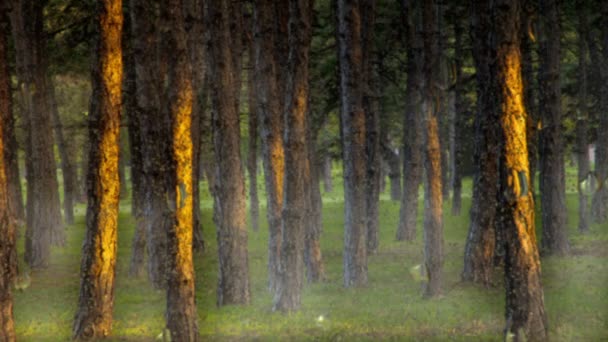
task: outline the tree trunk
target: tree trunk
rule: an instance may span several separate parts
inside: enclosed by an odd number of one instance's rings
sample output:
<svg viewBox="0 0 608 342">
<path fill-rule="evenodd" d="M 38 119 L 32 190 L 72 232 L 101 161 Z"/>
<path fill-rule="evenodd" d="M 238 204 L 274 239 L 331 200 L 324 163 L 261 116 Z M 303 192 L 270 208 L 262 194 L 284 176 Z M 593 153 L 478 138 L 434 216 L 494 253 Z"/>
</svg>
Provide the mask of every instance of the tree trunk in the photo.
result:
<svg viewBox="0 0 608 342">
<path fill-rule="evenodd" d="M 462 194 L 463 160 L 465 157 L 463 154 L 463 144 L 466 134 L 465 130 L 468 111 L 466 100 L 466 92 L 464 88 L 463 71 L 463 61 L 465 56 L 464 41 L 464 29 L 460 19 L 454 19 L 454 35 L 455 39 L 454 46 L 454 63 L 455 73 L 454 100 L 453 123 L 453 136 L 451 150 L 451 159 L 452 169 L 451 173 L 452 189 L 453 193 L 452 198 L 452 216 L 460 216 L 462 205 Z M 458 18 L 463 17 L 466 13 L 460 6 L 457 11 Z"/>
<path fill-rule="evenodd" d="M 401 200 L 399 223 L 395 237 L 399 241 L 413 241 L 415 237 L 418 209 L 418 200 L 419 188 L 422 178 L 422 141 L 423 137 L 421 133 L 423 131 L 421 106 L 422 102 L 421 88 L 422 84 L 422 48 L 423 44 L 420 34 L 416 29 L 419 16 L 415 15 L 414 4 L 404 1 L 404 9 L 407 19 L 406 34 L 408 47 L 407 56 L 407 82 L 403 129 L 404 139 L 403 174 L 404 174 L 403 189 Z"/>
<path fill-rule="evenodd" d="M 324 157 L 323 166 L 323 184 L 324 192 L 327 193 L 331 193 L 333 190 L 332 168 L 332 160 L 331 156 L 326 156 Z"/>
<path fill-rule="evenodd" d="M 350 287 L 366 286 L 368 280 L 366 234 L 366 193 L 365 115 L 362 98 L 363 94 L 363 78 L 361 26 L 361 12 L 359 0 L 338 0 L 337 6 L 338 26 L 338 56 L 340 63 L 340 91 L 341 105 L 340 109 L 343 150 L 343 162 L 345 209 L 345 225 L 343 262 L 344 266 L 344 287 Z"/>
<path fill-rule="evenodd" d="M 15 204 L 10 203 L 15 200 L 10 191 L 9 175 L 11 175 L 10 167 L 13 162 L 9 159 L 14 152 L 9 152 L 10 146 L 5 146 L 14 136 L 14 127 L 12 115 L 12 101 L 11 96 L 8 51 L 8 9 L 3 3 L 0 7 L 0 136 L 0 341 L 12 342 L 16 340 L 13 316 L 12 284 L 16 271 L 17 261 L 15 228 L 14 223 Z"/>
<path fill-rule="evenodd" d="M 323 206 L 320 188 L 320 172 L 321 162 L 315 150 L 316 144 L 315 144 L 318 131 L 314 132 L 310 126 L 308 136 L 308 160 L 309 176 L 307 187 L 308 199 L 307 207 L 308 212 L 307 217 L 309 217 L 305 240 L 306 245 L 304 257 L 308 282 L 317 282 L 325 280 L 325 267 L 323 261 L 320 243 L 320 237 L 322 230 L 322 212 Z"/>
<path fill-rule="evenodd" d="M 598 132 L 595 155 L 595 175 L 597 179 L 597 188 L 593 196 L 591 209 L 593 221 L 597 223 L 602 223 L 608 221 L 608 124 L 608 71 L 603 69 L 600 102 L 600 109 Z M 602 42 L 602 54 L 604 61 L 608 58 L 608 3 L 602 2 L 601 12 Z"/>
<path fill-rule="evenodd" d="M 580 232 L 585 233 L 589 231 L 589 190 L 591 190 L 587 181 L 590 175 L 590 163 L 588 143 L 587 139 L 588 131 L 588 120 L 587 89 L 588 85 L 587 80 L 587 58 L 588 54 L 587 37 L 588 33 L 587 4 L 586 0 L 579 0 L 577 4 L 578 12 L 578 34 L 579 38 L 578 45 L 579 50 L 578 83 L 578 106 L 576 126 L 576 145 L 577 163 L 578 167 L 577 171 L 577 185 L 579 204 L 578 211 L 579 221 L 578 228 Z"/>
<path fill-rule="evenodd" d="M 498 200 L 500 207 L 498 228 L 501 232 L 505 246 L 506 321 L 505 338 L 520 341 L 526 340 L 543 341 L 547 339 L 547 323 L 544 309 L 540 262 L 536 241 L 534 224 L 534 200 L 528 185 L 530 179 L 526 138 L 526 115 L 523 99 L 523 86 L 521 70 L 521 58 L 519 46 L 520 21 L 520 6 L 518 2 L 503 0 L 489 7 L 495 32 L 495 65 L 494 70 L 497 86 L 496 97 L 500 123 L 500 155 Z"/>
<path fill-rule="evenodd" d="M 493 259 L 495 254 L 496 240 L 496 233 L 495 229 L 496 219 L 498 172 L 498 119 L 497 108 L 494 100 L 495 88 L 495 82 L 491 67 L 494 56 L 489 37 L 492 26 L 492 18 L 489 5 L 481 1 L 475 1 L 471 9 L 473 17 L 472 26 L 473 55 L 476 69 L 477 89 L 477 106 L 475 120 L 475 139 L 473 190 L 472 204 L 470 213 L 471 219 L 465 247 L 463 272 L 462 279 L 488 285 L 492 282 Z"/>
<path fill-rule="evenodd" d="M 97 4 L 98 16 L 98 34 L 92 74 L 93 91 L 89 119 L 89 133 L 90 141 L 88 179 L 88 201 L 86 219 L 87 229 L 82 251 L 81 278 L 79 302 L 73 328 L 73 337 L 78 340 L 93 339 L 107 337 L 111 331 L 117 244 L 118 205 L 120 188 L 118 171 L 121 104 L 122 58 L 121 35 L 123 21 L 122 0 L 99 0 Z"/>
<path fill-rule="evenodd" d="M 280 233 L 281 221 L 281 206 L 283 202 L 283 178 L 285 167 L 282 131 L 283 124 L 280 85 L 283 81 L 274 51 L 280 49 L 281 42 L 278 38 L 278 29 L 275 25 L 275 2 L 270 0 L 255 0 L 254 13 L 255 31 L 254 38 L 256 63 L 254 76 L 257 84 L 256 101 L 258 112 L 257 116 L 261 123 L 262 154 L 267 198 L 267 217 L 269 229 L 268 265 L 269 289 L 274 293 L 278 276 L 279 256 L 281 248 L 281 237 Z"/>
<path fill-rule="evenodd" d="M 398 153 L 394 150 L 389 140 L 388 136 L 388 132 L 385 131 L 381 133 L 380 142 L 382 153 L 384 159 L 387 163 L 389 168 L 388 174 L 390 181 L 390 193 L 392 201 L 397 201 L 401 199 L 401 166 L 400 157 Z"/>
<path fill-rule="evenodd" d="M 524 86 L 524 103 L 526 107 L 527 114 L 527 136 L 530 172 L 530 190 L 535 196 L 536 176 L 536 172 L 538 160 L 538 128 L 539 120 L 538 109 L 536 104 L 537 88 L 535 73 L 533 53 L 535 43 L 530 35 L 530 31 L 536 18 L 535 9 L 537 2 L 530 2 L 522 7 L 521 30 L 521 47 L 520 47 L 522 58 L 522 78 Z"/>
<path fill-rule="evenodd" d="M 168 118 L 162 110 L 163 103 L 162 86 L 164 76 L 162 62 L 159 61 L 159 36 L 157 15 L 146 0 L 134 0 L 130 2 L 134 54 L 138 57 L 135 60 L 136 75 L 137 105 L 140 111 L 139 122 L 141 133 L 143 168 L 143 176 L 142 185 L 144 190 L 143 215 L 143 222 L 146 240 L 148 277 L 155 288 L 160 289 L 166 286 L 167 237 L 166 233 L 169 223 L 167 217 L 169 210 L 166 199 L 167 177 L 167 163 L 170 158 L 168 143 L 170 135 Z"/>
<path fill-rule="evenodd" d="M 228 0 L 213 0 L 208 2 L 206 14 L 208 18 L 207 25 L 210 29 L 209 56 L 210 83 L 212 87 L 213 124 L 215 153 L 217 169 L 214 198 L 214 219 L 216 226 L 220 268 L 217 303 L 219 306 L 231 304 L 249 304 L 250 294 L 247 243 L 246 205 L 243 173 L 240 152 L 240 134 L 239 117 L 235 103 L 235 74 L 241 70 L 233 70 L 234 64 L 225 61 L 234 61 L 233 51 L 227 43 L 237 39 L 230 30 L 229 17 L 234 14 L 234 9 Z"/>
<path fill-rule="evenodd" d="M 257 97 L 256 90 L 257 85 L 254 80 L 255 75 L 255 50 L 252 41 L 249 47 L 249 63 L 250 65 L 248 73 L 248 99 L 249 105 L 248 128 L 249 133 L 248 146 L 248 155 L 247 164 L 249 181 L 250 214 L 252 227 L 255 232 L 259 231 L 259 202 L 257 188 L 257 167 L 258 149 L 257 145 L 258 139 L 258 119 L 257 112 L 258 110 L 256 101 Z"/>
<path fill-rule="evenodd" d="M 193 186 L 199 186 L 193 181 L 198 178 L 193 174 L 193 163 L 194 149 L 192 135 L 192 112 L 195 99 L 191 61 L 188 48 L 188 37 L 184 26 L 183 7 L 182 0 L 166 0 L 163 13 L 168 25 L 168 31 L 166 43 L 173 56 L 169 60 L 167 97 L 172 133 L 171 146 L 172 156 L 169 171 L 169 186 L 167 190 L 171 211 L 170 217 L 171 225 L 168 230 L 168 242 L 167 303 L 166 310 L 167 328 L 170 332 L 172 341 L 199 341 L 195 300 L 195 281 L 193 261 L 194 210 L 199 210 L 194 207 Z"/>
<path fill-rule="evenodd" d="M 540 87 L 539 100 L 539 107 L 543 109 L 541 113 L 543 125 L 540 135 L 540 169 L 541 173 L 540 186 L 542 217 L 542 251 L 548 254 L 566 255 L 569 250 L 569 244 L 567 236 L 565 192 L 565 172 L 561 126 L 561 102 L 560 73 L 560 25 L 558 13 L 558 6 L 556 0 L 540 0 L 540 10 L 543 15 L 543 38 L 540 44 L 539 83 Z"/>
<path fill-rule="evenodd" d="M 439 137 L 439 127 L 437 109 L 434 105 L 435 84 L 435 69 L 438 64 L 437 31 L 437 24 L 435 15 L 436 7 L 434 0 L 424 1 L 423 8 L 424 42 L 424 73 L 425 81 L 423 111 L 425 115 L 424 130 L 424 164 L 425 170 L 424 185 L 425 189 L 424 232 L 424 263 L 427 276 L 427 281 L 424 292 L 424 297 L 435 297 L 440 295 L 443 269 L 443 208 L 441 148 Z"/>
<path fill-rule="evenodd" d="M 31 268 L 44 268 L 48 266 L 50 255 L 50 244 L 61 245 L 65 242 L 65 234 L 61 219 L 61 214 L 56 175 L 56 168 L 53 147 L 51 112 L 49 106 L 49 89 L 47 73 L 46 48 L 45 34 L 43 30 L 43 2 L 34 2 L 23 0 L 16 2 L 12 15 L 13 35 L 16 42 L 16 55 L 19 62 L 17 66 L 17 73 L 23 88 L 24 106 L 29 125 L 28 136 L 30 146 L 29 157 L 28 180 L 32 183 L 28 185 L 28 225 L 26 231 L 26 249 L 25 253 L 26 261 Z"/>
</svg>

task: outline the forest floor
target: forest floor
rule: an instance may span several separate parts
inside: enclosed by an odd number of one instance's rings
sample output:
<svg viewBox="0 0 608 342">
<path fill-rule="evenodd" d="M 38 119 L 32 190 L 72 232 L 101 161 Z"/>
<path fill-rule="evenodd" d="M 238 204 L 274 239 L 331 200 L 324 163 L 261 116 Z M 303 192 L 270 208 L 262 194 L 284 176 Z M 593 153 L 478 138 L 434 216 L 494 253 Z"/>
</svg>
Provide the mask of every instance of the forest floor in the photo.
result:
<svg viewBox="0 0 608 342">
<path fill-rule="evenodd" d="M 399 213 L 399 203 L 390 201 L 387 193 L 382 194 L 380 213 L 380 253 L 369 257 L 369 286 L 361 289 L 343 289 L 342 283 L 343 209 L 341 183 L 336 172 L 334 192 L 324 195 L 322 250 L 328 278 L 324 283 L 305 285 L 302 308 L 298 313 L 285 315 L 271 311 L 272 298 L 266 287 L 267 233 L 264 207 L 260 214 L 260 232 L 249 232 L 249 256 L 252 302 L 249 306 L 216 308 L 216 291 L 218 264 L 215 230 L 211 218 L 211 198 L 202 182 L 204 236 L 206 244 L 205 253 L 196 255 L 197 297 L 200 332 L 204 341 L 290 341 L 309 340 L 332 341 L 372 340 L 453 341 L 501 341 L 504 322 L 504 295 L 502 269 L 495 269 L 495 286 L 488 288 L 460 282 L 465 239 L 468 227 L 470 198 L 464 197 L 462 215 L 456 218 L 450 215 L 451 202 L 447 200 L 444 219 L 445 249 L 443 297 L 428 300 L 421 298 L 421 284 L 412 277 L 410 269 L 422 262 L 422 228 L 420 215 L 416 242 L 402 244 L 394 239 Z M 573 255 L 565 257 L 542 257 L 543 284 L 551 341 L 598 341 L 608 339 L 608 225 L 592 226 L 590 234 L 582 235 L 577 232 L 577 196 L 569 185 L 568 202 L 568 226 Z M 47 270 L 34 272 L 30 288 L 15 294 L 15 316 L 18 341 L 68 341 L 78 298 L 80 257 L 84 231 L 84 204 L 77 207 L 76 223 L 67 228 L 68 237 L 66 247 L 53 249 L 51 265 Z M 145 278 L 135 279 L 127 277 L 134 223 L 130 215 L 130 201 L 121 200 L 113 333 L 110 341 L 154 341 L 163 330 L 165 299 L 164 292 L 153 290 Z M 260 202 L 264 204 L 263 183 L 260 178 Z M 470 194 L 470 179 L 462 192 Z M 19 247 L 22 260 L 23 244 L 22 238 Z"/>
</svg>

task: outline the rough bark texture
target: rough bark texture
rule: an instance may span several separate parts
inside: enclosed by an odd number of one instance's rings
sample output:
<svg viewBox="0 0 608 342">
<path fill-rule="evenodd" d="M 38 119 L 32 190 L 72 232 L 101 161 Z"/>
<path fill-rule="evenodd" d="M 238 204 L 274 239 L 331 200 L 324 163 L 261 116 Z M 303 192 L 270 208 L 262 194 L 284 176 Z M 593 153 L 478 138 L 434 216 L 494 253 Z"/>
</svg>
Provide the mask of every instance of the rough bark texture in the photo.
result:
<svg viewBox="0 0 608 342">
<path fill-rule="evenodd" d="M 463 61 L 465 57 L 464 38 L 464 29 L 461 20 L 457 19 L 454 22 L 454 64 L 455 72 L 454 97 L 454 107 L 452 127 L 453 131 L 452 139 L 450 149 L 451 174 L 452 192 L 453 190 L 451 214 L 458 217 L 461 213 L 462 203 L 462 183 L 463 171 L 462 169 L 464 156 L 463 153 L 463 144 L 466 134 L 465 130 L 467 117 L 469 115 L 466 100 L 466 90 L 464 89 L 463 70 Z M 466 12 L 458 8 L 457 13 L 458 18 L 462 17 Z"/>
<path fill-rule="evenodd" d="M 505 333 L 506 337 L 518 341 L 528 340 L 543 341 L 547 339 L 547 321 L 545 315 L 540 263 L 535 234 L 534 211 L 534 200 L 528 185 L 530 177 L 526 135 L 526 114 L 523 100 L 523 86 L 521 70 L 521 58 L 519 46 L 520 20 L 520 2 L 503 0 L 490 6 L 496 39 L 495 44 L 496 62 L 494 71 L 497 81 L 496 99 L 500 117 L 500 139 L 499 188 L 498 197 L 500 208 L 498 228 L 501 232 L 505 246 L 506 323 Z"/>
<path fill-rule="evenodd" d="M 256 89 L 257 85 L 254 79 L 255 75 L 255 50 L 252 43 L 249 47 L 249 56 L 248 87 L 248 101 L 249 105 L 248 124 L 248 134 L 249 132 L 247 165 L 249 180 L 249 192 L 250 214 L 252 228 L 256 233 L 259 229 L 259 201 L 257 188 L 258 152 L 258 132 L 257 99 Z"/>
<path fill-rule="evenodd" d="M 367 263 L 366 228 L 366 192 L 365 122 L 365 114 L 362 101 L 363 92 L 362 85 L 362 53 L 361 30 L 361 16 L 359 0 L 338 0 L 337 5 L 338 27 L 338 55 L 340 62 L 340 109 L 343 150 L 343 157 L 345 220 L 343 264 L 344 264 L 344 287 L 366 286 L 368 280 Z"/>
<path fill-rule="evenodd" d="M 154 7 L 144 0 L 131 0 L 130 4 L 131 8 L 131 20 L 133 39 L 133 47 L 136 57 L 135 61 L 136 73 L 137 105 L 140 112 L 139 121 L 141 132 L 143 167 L 143 176 L 142 185 L 144 190 L 143 213 L 143 222 L 146 240 L 148 277 L 155 288 L 164 288 L 166 284 L 166 278 L 167 228 L 170 223 L 167 218 L 169 211 L 166 198 L 168 160 L 170 160 L 168 142 L 170 138 L 168 117 L 162 109 L 163 103 L 162 89 L 165 65 L 159 59 L 160 48 L 158 40 L 160 35 L 156 27 L 159 25 Z"/>
<path fill-rule="evenodd" d="M 283 124 L 280 85 L 283 81 L 274 50 L 280 50 L 281 41 L 277 39 L 278 29 L 275 25 L 275 2 L 270 0 L 259 0 L 254 2 L 254 16 L 255 76 L 258 115 L 261 125 L 262 154 L 267 198 L 267 217 L 269 230 L 268 265 L 269 289 L 274 292 L 278 274 L 278 263 L 281 246 L 280 226 L 281 222 L 281 206 L 283 202 L 283 181 L 285 165 L 284 156 L 282 130 Z"/>
<path fill-rule="evenodd" d="M 567 236 L 567 210 L 565 200 L 565 171 L 561 125 L 560 51 L 560 26 L 557 0 L 540 0 L 540 12 L 542 13 L 543 31 L 544 36 L 540 43 L 539 88 L 539 108 L 542 108 L 541 114 L 543 126 L 540 132 L 540 186 L 542 221 L 542 253 L 562 255 L 568 254 L 569 244 Z"/>
<path fill-rule="evenodd" d="M 529 35 L 537 18 L 536 13 L 536 2 L 529 2 L 522 6 L 521 16 L 521 30 L 520 34 L 521 38 L 522 72 L 522 78 L 524 86 L 524 102 L 527 114 L 527 136 L 529 160 L 530 172 L 531 176 L 530 181 L 530 189 L 535 195 L 536 174 L 538 159 L 538 128 L 539 120 L 536 99 L 538 91 L 537 87 L 533 53 L 535 48 L 535 40 Z"/>
<path fill-rule="evenodd" d="M 167 192 L 171 210 L 170 218 L 171 224 L 168 230 L 168 245 L 167 300 L 166 312 L 167 328 L 170 332 L 172 341 L 199 341 L 195 297 L 195 281 L 193 261 L 194 210 L 198 210 L 194 205 L 193 186 L 198 184 L 192 181 L 197 178 L 193 173 L 193 165 L 194 149 L 192 135 L 192 114 L 195 95 L 193 88 L 192 67 L 188 47 L 188 38 L 185 28 L 182 0 L 166 0 L 163 4 L 164 15 L 167 20 L 168 31 L 166 43 L 173 56 L 169 59 L 167 97 L 172 134 L 171 145 L 172 156 L 169 171 L 169 185 Z"/>
<path fill-rule="evenodd" d="M 576 145 L 575 150 L 577 157 L 577 187 L 579 203 L 578 208 L 579 221 L 578 226 L 579 231 L 584 233 L 589 231 L 590 212 L 589 203 L 590 186 L 587 181 L 590 175 L 590 158 L 587 138 L 588 132 L 588 116 L 587 94 L 588 96 L 587 67 L 588 50 L 587 39 L 588 32 L 587 5 L 587 0 L 579 0 L 577 4 L 578 10 L 578 51 L 579 55 L 578 78 L 578 106 L 576 126 Z"/>
<path fill-rule="evenodd" d="M 14 134 L 13 130 L 11 100 L 10 79 L 8 69 L 8 46 L 7 35 L 9 26 L 7 14 L 8 9 L 3 3 L 0 7 L 0 134 L 0 341 L 12 342 L 16 339 L 14 327 L 12 292 L 11 288 L 16 271 L 16 245 L 14 219 L 14 211 L 9 203 L 13 201 L 9 179 L 11 162 L 6 144 Z"/>
<path fill-rule="evenodd" d="M 15 1 L 12 14 L 12 25 L 14 40 L 16 41 L 17 71 L 23 94 L 24 106 L 29 125 L 28 133 L 29 147 L 26 151 L 29 159 L 28 178 L 28 189 L 27 222 L 25 250 L 26 261 L 31 268 L 43 268 L 48 266 L 50 255 L 50 244 L 63 245 L 65 238 L 65 233 L 62 225 L 55 161 L 53 151 L 52 123 L 49 102 L 45 35 L 43 31 L 43 2 L 22 1 Z"/>
<path fill-rule="evenodd" d="M 212 104 L 215 154 L 217 169 L 214 194 L 214 220 L 216 225 L 219 259 L 219 278 L 217 304 L 220 306 L 230 304 L 248 304 L 250 300 L 250 293 L 248 264 L 246 210 L 244 180 L 240 152 L 240 133 L 239 118 L 235 104 L 235 74 L 241 71 L 234 70 L 233 51 L 228 43 L 235 39 L 230 29 L 229 18 L 235 13 L 229 0 L 213 0 L 207 2 L 207 25 L 210 29 L 209 54 L 209 63 Z"/>
<path fill-rule="evenodd" d="M 477 90 L 477 110 L 475 118 L 475 138 L 473 193 L 472 203 L 470 215 L 471 219 L 465 249 L 462 280 L 477 282 L 488 285 L 491 281 L 496 239 L 495 229 L 497 200 L 498 168 L 498 144 L 497 129 L 498 115 L 494 97 L 495 91 L 495 83 L 491 68 L 491 62 L 493 58 L 493 49 L 490 38 L 492 23 L 489 5 L 481 1 L 475 1 L 471 9 L 473 15 L 472 28 L 473 54 L 476 68 Z"/>
<path fill-rule="evenodd" d="M 401 199 L 399 223 L 395 238 L 399 241 L 413 241 L 416 235 L 416 226 L 417 220 L 419 187 L 422 180 L 422 113 L 421 109 L 422 99 L 422 49 L 423 43 L 416 24 L 419 20 L 419 16 L 415 15 L 414 7 L 412 2 L 406 1 L 403 9 L 407 18 L 406 33 L 408 47 L 407 54 L 407 77 L 406 99 L 403 128 L 404 140 L 403 172 L 404 176 L 403 183 L 403 190 Z"/>
<path fill-rule="evenodd" d="M 595 162 L 595 175 L 597 179 L 597 188 L 594 193 L 592 200 L 592 217 L 594 222 L 601 223 L 608 221 L 608 123 L 608 71 L 602 61 L 602 83 L 601 87 L 599 125 L 597 130 L 598 134 L 596 143 Z M 601 9 L 601 25 L 602 55 L 604 62 L 608 57 L 608 2 L 602 2 Z"/>
<path fill-rule="evenodd" d="M 285 163 L 291 167 L 286 168 L 281 232 L 282 238 L 282 246 L 280 254 L 279 280 L 274 299 L 273 310 L 288 311 L 298 310 L 300 306 L 304 272 L 304 254 L 307 211 L 310 194 L 305 188 L 310 185 L 310 169 L 308 165 L 307 136 L 307 124 L 309 88 L 308 69 L 310 46 L 312 35 L 312 0 L 289 0 L 289 51 L 286 106 L 284 121 L 285 125 L 284 143 Z"/>
<path fill-rule="evenodd" d="M 86 219 L 87 229 L 82 251 L 81 278 L 79 302 L 73 328 L 73 337 L 78 340 L 85 340 L 106 337 L 111 332 L 117 242 L 118 205 L 120 188 L 118 170 L 121 102 L 122 62 L 121 32 L 123 23 L 122 0 L 99 0 L 97 4 L 98 22 L 98 35 L 92 73 L 93 92 L 89 117 L 89 133 L 90 141 L 88 179 L 88 201 Z"/>
</svg>

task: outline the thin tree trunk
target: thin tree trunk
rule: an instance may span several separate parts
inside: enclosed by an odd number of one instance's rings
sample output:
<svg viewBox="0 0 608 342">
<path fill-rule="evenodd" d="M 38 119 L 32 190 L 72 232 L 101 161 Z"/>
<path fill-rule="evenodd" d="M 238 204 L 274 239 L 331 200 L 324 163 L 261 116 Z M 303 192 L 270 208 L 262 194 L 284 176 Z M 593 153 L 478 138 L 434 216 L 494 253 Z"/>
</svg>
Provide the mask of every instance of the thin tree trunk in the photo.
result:
<svg viewBox="0 0 608 342">
<path fill-rule="evenodd" d="M 281 206 L 283 202 L 283 177 L 285 169 L 282 130 L 283 124 L 280 85 L 283 81 L 274 51 L 280 49 L 281 40 L 277 39 L 278 30 L 275 24 L 275 2 L 270 0 L 256 0 L 254 8 L 255 31 L 254 35 L 255 53 L 255 82 L 258 87 L 256 92 L 257 98 L 256 103 L 258 111 L 257 116 L 261 123 L 262 156 L 263 160 L 267 202 L 267 217 L 269 229 L 268 264 L 269 289 L 274 293 L 278 275 L 279 258 L 281 247 L 280 227 L 281 223 Z"/>
<path fill-rule="evenodd" d="M 320 188 L 320 161 L 315 148 L 315 144 L 318 131 L 314 132 L 311 126 L 308 135 L 308 163 L 310 179 L 308 179 L 307 190 L 307 202 L 308 220 L 305 241 L 306 245 L 304 258 L 306 266 L 306 271 L 308 282 L 317 282 L 325 280 L 325 267 L 323 261 L 320 243 L 320 237 L 322 230 L 322 212 L 323 206 Z"/>
<path fill-rule="evenodd" d="M 522 77 L 524 84 L 524 103 L 526 107 L 527 114 L 527 136 L 529 159 L 530 172 L 531 176 L 530 181 L 530 191 L 535 195 L 536 177 L 536 172 L 538 160 L 538 126 L 539 120 L 538 109 L 536 103 L 537 90 L 533 55 L 535 43 L 530 35 L 530 31 L 536 17 L 535 10 L 536 2 L 530 2 L 522 7 L 521 30 L 521 47 L 520 47 L 522 58 Z"/>
<path fill-rule="evenodd" d="M 329 193 L 333 192 L 332 166 L 332 159 L 329 155 L 324 157 L 323 166 L 323 185 L 324 191 L 325 193 Z"/>
<path fill-rule="evenodd" d="M 117 245 L 117 231 L 119 192 L 120 187 L 118 171 L 121 103 L 122 61 L 121 35 L 123 20 L 122 0 L 99 0 L 97 4 L 98 16 L 98 33 L 92 78 L 93 89 L 89 120 L 89 131 L 90 141 L 88 179 L 88 202 L 86 218 L 87 226 L 86 235 L 82 251 L 81 278 L 79 302 L 73 328 L 73 337 L 78 340 L 93 339 L 106 337 L 110 334 L 112 323 L 112 313 L 114 298 L 114 286 Z"/>
<path fill-rule="evenodd" d="M 540 0 L 540 10 L 543 15 L 543 38 L 540 45 L 539 85 L 540 83 L 539 103 L 543 125 L 540 135 L 541 143 L 539 154 L 541 163 L 540 168 L 541 173 L 540 186 L 542 217 L 542 251 L 548 254 L 566 255 L 569 250 L 569 244 L 567 236 L 565 192 L 565 171 L 561 125 L 561 100 L 560 75 L 560 25 L 558 11 L 558 3 L 554 0 Z"/>
<path fill-rule="evenodd" d="M 385 128 L 380 135 L 380 145 L 382 153 L 384 159 L 387 163 L 389 168 L 388 176 L 390 181 L 390 195 L 392 201 L 397 201 L 401 199 L 401 163 L 399 154 L 394 150 L 389 140 L 388 133 Z"/>
<path fill-rule="evenodd" d="M 454 19 L 454 35 L 455 39 L 454 46 L 455 47 L 454 54 L 455 82 L 454 93 L 453 130 L 453 137 L 451 149 L 453 151 L 451 160 L 452 166 L 451 178 L 452 182 L 452 216 L 460 216 L 462 205 L 462 194 L 463 160 L 465 157 L 463 154 L 463 141 L 465 138 L 465 132 L 466 122 L 468 114 L 467 110 L 466 95 L 463 82 L 463 61 L 465 56 L 464 41 L 464 30 L 460 18 L 467 12 L 462 10 L 465 6 L 461 6 L 457 10 L 458 19 Z"/>
<path fill-rule="evenodd" d="M 500 154 L 498 202 L 500 207 L 498 228 L 504 240 L 505 248 L 506 320 L 505 338 L 512 337 L 514 341 L 543 341 L 547 339 L 547 322 L 544 309 L 540 262 L 536 244 L 534 216 L 534 200 L 529 187 L 530 174 L 526 138 L 526 115 L 523 99 L 523 88 L 519 42 L 520 24 L 520 3 L 504 0 L 491 5 L 489 9 L 492 14 L 496 39 L 493 47 L 496 59 L 494 70 L 497 86 L 496 97 L 500 118 Z"/>
<path fill-rule="evenodd" d="M 578 212 L 579 220 L 578 228 L 580 232 L 585 233 L 589 231 L 589 192 L 590 188 L 586 181 L 589 177 L 590 169 L 590 163 L 588 143 L 587 139 L 588 131 L 588 122 L 587 89 L 588 85 L 587 78 L 587 58 L 588 54 L 587 37 L 588 33 L 587 0 L 579 0 L 577 4 L 578 12 L 578 34 L 579 38 L 578 45 L 579 49 L 578 84 L 578 106 L 576 126 L 576 149 L 578 169 L 577 170 L 577 186 L 579 202 Z"/>
<path fill-rule="evenodd" d="M 240 151 L 240 134 L 239 117 L 235 103 L 235 74 L 241 71 L 233 70 L 234 64 L 225 61 L 234 61 L 233 51 L 227 43 L 237 39 L 230 30 L 229 17 L 234 14 L 234 9 L 228 0 L 213 0 L 208 2 L 206 13 L 208 17 L 207 24 L 210 29 L 209 56 L 210 83 L 212 87 L 213 120 L 215 155 L 217 166 L 214 214 L 216 227 L 220 268 L 217 303 L 219 306 L 231 304 L 248 304 L 250 300 L 249 271 L 248 266 L 246 209 L 244 182 Z"/>
<path fill-rule="evenodd" d="M 257 85 L 254 80 L 255 75 L 255 50 L 252 42 L 249 47 L 249 58 L 248 87 L 248 99 L 249 105 L 248 128 L 249 133 L 248 146 L 248 155 L 247 164 L 249 179 L 250 214 L 252 227 L 255 232 L 259 231 L 259 202 L 257 188 L 257 169 L 258 149 L 257 145 L 258 139 L 258 126 L 257 105 L 256 101 L 257 97 L 256 90 Z"/>
<path fill-rule="evenodd" d="M 495 84 L 491 66 L 494 56 L 489 37 L 492 26 L 492 18 L 489 5 L 482 1 L 475 1 L 471 9 L 473 17 L 472 26 L 473 55 L 476 69 L 477 89 L 477 106 L 475 120 L 475 140 L 473 190 L 471 213 L 471 219 L 464 252 L 464 268 L 461 276 L 463 280 L 476 282 L 488 285 L 492 282 L 493 259 L 495 254 L 496 240 L 496 232 L 495 228 L 496 220 L 498 173 L 498 119 L 497 108 L 494 100 Z"/>
<path fill-rule="evenodd" d="M 193 85 L 196 81 L 192 77 L 191 59 L 188 48 L 188 37 L 184 26 L 183 7 L 182 0 L 166 0 L 163 14 L 167 20 L 168 31 L 166 43 L 172 53 L 172 58 L 169 59 L 167 98 L 172 131 L 171 147 L 172 155 L 169 179 L 168 195 L 172 211 L 170 215 L 171 225 L 168 230 L 168 261 L 169 267 L 167 283 L 167 303 L 166 310 L 167 328 L 170 332 L 172 341 L 198 341 L 199 339 L 195 301 L 195 281 L 193 261 L 194 211 L 199 209 L 194 207 L 193 186 L 199 186 L 193 180 L 198 178 L 193 174 L 193 164 L 194 150 L 192 132 L 192 119 L 195 96 Z"/>
<path fill-rule="evenodd" d="M 401 200 L 399 222 L 395 238 L 399 241 L 411 241 L 415 239 L 418 210 L 418 202 L 419 186 L 422 180 L 422 141 L 423 137 L 421 133 L 423 129 L 421 104 L 422 100 L 421 88 L 422 84 L 422 49 L 423 43 L 420 35 L 416 28 L 419 17 L 415 15 L 414 3 L 403 1 L 403 9 L 407 19 L 406 34 L 408 47 L 407 58 L 407 71 L 408 75 L 407 82 L 403 129 L 404 139 L 403 174 L 404 174 L 403 189 Z"/>
<path fill-rule="evenodd" d="M 343 148 L 345 213 L 344 251 L 343 255 L 344 273 L 344 287 L 350 287 L 366 286 L 368 280 L 366 232 L 366 185 L 365 126 L 365 114 L 362 101 L 363 93 L 362 84 L 363 78 L 361 26 L 361 13 L 360 2 L 356 0 L 338 0 L 337 6 L 338 26 L 338 57 L 340 61 L 340 90 L 341 106 L 340 110 Z"/>
</svg>

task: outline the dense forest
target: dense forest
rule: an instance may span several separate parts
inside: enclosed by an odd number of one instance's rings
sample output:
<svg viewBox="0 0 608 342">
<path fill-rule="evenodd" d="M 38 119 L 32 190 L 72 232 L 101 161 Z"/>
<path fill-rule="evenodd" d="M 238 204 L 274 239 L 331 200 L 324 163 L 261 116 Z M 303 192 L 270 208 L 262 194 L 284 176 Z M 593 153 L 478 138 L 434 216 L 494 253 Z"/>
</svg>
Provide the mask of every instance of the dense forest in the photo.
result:
<svg viewBox="0 0 608 342">
<path fill-rule="evenodd" d="M 594 341 L 608 338 L 608 2 L 599 0 L 469 0 L 0 0 L 0 342 L 114 339 L 122 341 L 281 340 L 416 340 Z"/>
</svg>

